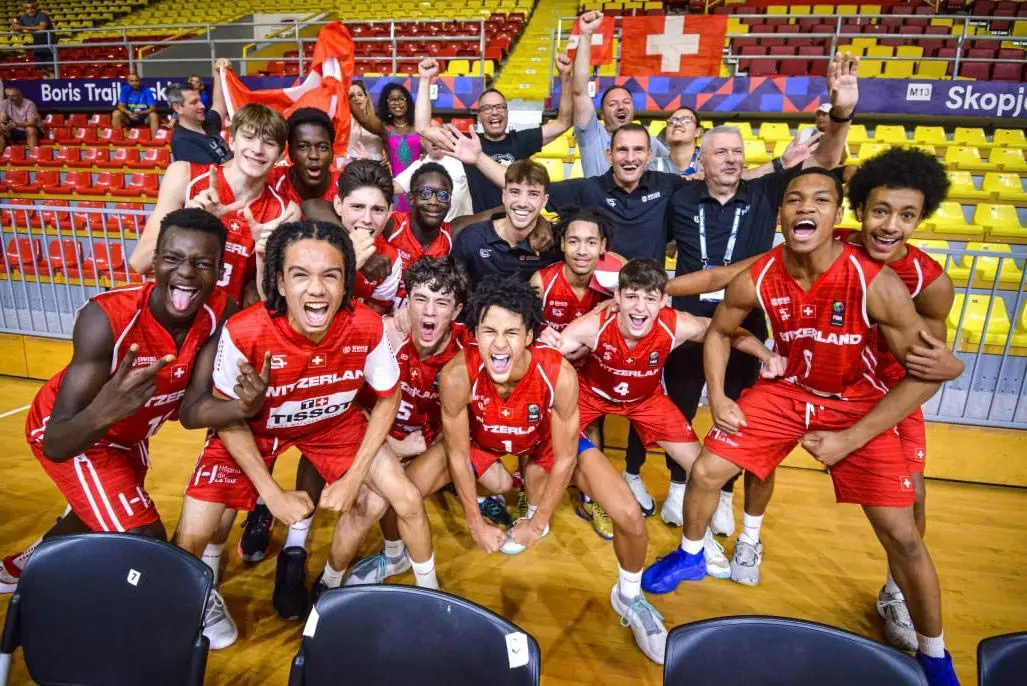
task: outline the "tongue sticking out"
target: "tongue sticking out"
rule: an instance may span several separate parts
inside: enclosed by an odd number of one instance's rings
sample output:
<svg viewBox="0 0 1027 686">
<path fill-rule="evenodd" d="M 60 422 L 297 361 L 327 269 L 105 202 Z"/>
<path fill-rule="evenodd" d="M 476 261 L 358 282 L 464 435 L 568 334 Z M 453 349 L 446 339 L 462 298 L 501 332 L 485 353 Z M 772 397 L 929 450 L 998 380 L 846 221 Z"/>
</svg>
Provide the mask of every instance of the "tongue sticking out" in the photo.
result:
<svg viewBox="0 0 1027 686">
<path fill-rule="evenodd" d="M 184 312 L 188 310 L 195 294 L 194 292 L 184 290 L 176 288 L 171 288 L 170 290 L 171 302 L 174 309 L 179 312 Z"/>
</svg>

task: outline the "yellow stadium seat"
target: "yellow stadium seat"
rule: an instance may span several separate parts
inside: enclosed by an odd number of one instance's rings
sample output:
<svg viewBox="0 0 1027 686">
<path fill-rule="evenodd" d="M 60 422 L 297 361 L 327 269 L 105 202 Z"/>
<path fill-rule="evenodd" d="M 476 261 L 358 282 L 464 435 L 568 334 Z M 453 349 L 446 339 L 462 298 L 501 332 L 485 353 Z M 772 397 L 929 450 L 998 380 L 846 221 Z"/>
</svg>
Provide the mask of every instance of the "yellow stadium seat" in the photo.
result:
<svg viewBox="0 0 1027 686">
<path fill-rule="evenodd" d="M 834 6 L 826 5 L 812 5 L 812 14 L 817 15 L 827 15 L 834 14 L 835 10 Z"/>
<path fill-rule="evenodd" d="M 875 129 L 873 142 L 894 146 L 907 146 L 910 142 L 903 126 L 899 125 L 878 125 Z"/>
<path fill-rule="evenodd" d="M 788 10 L 788 14 L 794 16 L 798 15 L 801 16 L 810 14 L 811 10 L 810 5 L 787 5 Z"/>
<path fill-rule="evenodd" d="M 569 157 L 570 153 L 569 140 L 567 136 L 560 136 L 551 142 L 543 147 L 537 157 L 552 159 L 557 159 L 562 161 Z"/>
<path fill-rule="evenodd" d="M 775 143 L 782 140 L 787 141 L 791 141 L 793 137 L 788 123 L 784 122 L 765 122 L 760 125 L 759 132 L 759 138 L 768 143 Z"/>
<path fill-rule="evenodd" d="M 733 126 L 739 130 L 744 140 L 755 140 L 758 138 L 754 133 L 750 122 L 732 122 L 725 125 Z M 712 126 L 711 122 L 710 126 Z"/>
<path fill-rule="evenodd" d="M 1023 272 L 1012 257 L 1011 248 L 1006 244 L 983 242 L 967 242 L 967 250 L 972 251 L 995 253 L 997 257 L 987 257 L 967 255 L 963 255 L 961 261 L 963 266 L 969 269 L 974 269 L 976 275 L 981 281 L 978 286 L 982 288 L 990 288 L 994 285 L 996 273 L 1002 264 L 999 279 L 1000 285 L 1015 288 L 1019 286 Z"/>
<path fill-rule="evenodd" d="M 936 233 L 948 235 L 954 238 L 964 237 L 968 239 L 983 238 L 984 232 L 983 228 L 966 220 L 962 207 L 958 202 L 950 201 L 943 201 L 934 215 L 933 215 L 924 222 L 926 228 Z"/>
<path fill-rule="evenodd" d="M 996 147 L 991 150 L 988 161 L 994 168 L 1006 172 L 1027 173 L 1027 161 L 1024 156 L 1024 151 L 1017 148 Z"/>
<path fill-rule="evenodd" d="M 930 25 L 937 26 L 953 26 L 954 22 L 953 18 L 932 18 L 930 21 Z"/>
<path fill-rule="evenodd" d="M 1024 301 L 1021 305 L 1019 313 L 1016 318 L 1014 332 L 1013 332 L 1011 345 L 1019 348 L 1023 348 L 1027 347 L 1027 301 Z"/>
<path fill-rule="evenodd" d="M 974 223 L 983 227 L 991 233 L 998 229 L 1010 229 L 1019 228 L 1020 224 L 1016 208 L 1012 205 L 1000 204 L 982 203 L 977 205 L 974 214 Z"/>
<path fill-rule="evenodd" d="M 869 58 L 880 58 L 893 57 L 894 55 L 893 48 L 889 46 L 883 46 L 872 45 L 868 46 L 865 46 L 865 56 Z"/>
<path fill-rule="evenodd" d="M 862 15 L 877 15 L 881 14 L 882 7 L 878 5 L 867 5 L 860 4 L 858 7 L 858 13 Z"/>
<path fill-rule="evenodd" d="M 654 119 L 649 122 L 647 129 L 651 137 L 655 137 L 665 130 L 666 126 L 666 122 L 662 120 Z"/>
<path fill-rule="evenodd" d="M 788 14 L 788 9 L 786 5 L 771 5 L 766 8 L 766 14 L 769 16 L 779 16 Z"/>
<path fill-rule="evenodd" d="M 759 165 L 770 161 L 772 157 L 767 151 L 765 143 L 759 140 L 753 140 L 743 139 L 745 160 L 747 165 Z"/>
<path fill-rule="evenodd" d="M 875 38 L 871 37 L 854 37 L 851 41 L 851 45 L 854 47 L 862 47 L 866 50 L 864 54 L 869 57 L 889 57 L 893 55 L 892 48 L 885 46 L 883 47 L 888 51 L 884 54 L 875 54 L 870 51 L 870 49 L 879 47 Z"/>
<path fill-rule="evenodd" d="M 923 57 L 923 47 L 916 45 L 908 45 L 904 46 L 897 46 L 895 53 L 895 57 L 918 58 Z"/>
<path fill-rule="evenodd" d="M 858 5 L 850 4 L 843 5 L 838 5 L 836 9 L 837 14 L 842 15 L 855 15 L 858 13 L 859 7 Z"/>
<path fill-rule="evenodd" d="M 866 46 L 862 45 L 843 44 L 837 46 L 837 53 L 848 53 L 853 56 L 859 56 L 861 57 L 865 55 Z"/>
<path fill-rule="evenodd" d="M 996 146 L 1008 147 L 1013 148 L 1027 149 L 1027 139 L 1023 129 L 996 129 L 993 136 L 993 141 Z"/>
<path fill-rule="evenodd" d="M 914 72 L 915 62 L 904 60 L 889 60 L 884 63 L 883 77 L 887 78 L 908 79 L 913 78 Z"/>
<path fill-rule="evenodd" d="M 957 145 L 974 147 L 979 148 L 987 148 L 991 147 L 992 143 L 988 141 L 982 129 L 974 127 L 957 127 L 954 132 L 952 142 Z"/>
<path fill-rule="evenodd" d="M 861 162 L 866 160 L 888 150 L 892 146 L 880 143 L 870 142 L 861 144 L 858 149 L 858 155 L 855 157 Z"/>
<path fill-rule="evenodd" d="M 955 145 L 947 148 L 944 159 L 945 164 L 952 168 L 968 171 L 992 171 L 997 168 L 990 163 L 982 160 L 979 152 L 976 147 L 967 147 L 960 145 Z"/>
<path fill-rule="evenodd" d="M 445 74 L 450 75 L 468 75 L 471 69 L 469 60 L 458 59 L 448 61 Z"/>
<path fill-rule="evenodd" d="M 989 192 L 989 199 L 1005 201 L 1015 203 L 1027 203 L 1027 193 L 1024 189 L 1021 178 L 1017 173 L 987 173 L 984 178 L 982 185 L 983 191 Z"/>
<path fill-rule="evenodd" d="M 911 244 L 925 251 L 940 264 L 944 266 L 946 273 L 957 286 L 965 286 L 970 277 L 970 269 L 960 265 L 958 260 L 951 255 L 949 241 L 939 239 L 922 239 L 913 237 L 909 240 Z"/>
<path fill-rule="evenodd" d="M 952 308 L 947 319 L 947 325 L 952 332 L 956 331 L 962 317 L 962 336 L 967 343 L 979 345 L 983 337 L 985 345 L 1003 346 L 1006 342 L 1010 328 L 1008 313 L 1002 298 L 997 296 L 993 298 L 986 295 L 971 294 L 968 298 L 962 293 L 956 293 Z M 967 310 L 963 313 L 964 301 Z"/>
<path fill-rule="evenodd" d="M 534 160 L 545 167 L 549 175 L 550 182 L 556 182 L 564 180 L 565 176 L 564 167 L 564 162 L 561 160 L 549 158 L 543 158 L 539 157 Z"/>
<path fill-rule="evenodd" d="M 839 228 L 857 230 L 861 229 L 862 225 L 846 202 L 843 211 L 843 217 L 841 222 L 835 225 Z"/>
<path fill-rule="evenodd" d="M 914 129 L 913 140 L 915 144 L 931 145 L 937 148 L 945 148 L 949 146 L 949 141 L 943 127 L 939 126 L 918 126 Z"/>
<path fill-rule="evenodd" d="M 916 63 L 915 75 L 920 78 L 941 80 L 946 78 L 949 64 L 943 61 L 920 61 Z"/>
<path fill-rule="evenodd" d="M 865 59 L 860 61 L 858 68 L 858 78 L 879 78 L 882 74 L 884 64 L 883 60 Z"/>
<path fill-rule="evenodd" d="M 953 200 L 975 201 L 992 199 L 992 194 L 986 190 L 976 188 L 971 173 L 967 171 L 952 170 L 947 173 L 951 184 L 948 195 L 948 199 Z"/>
<path fill-rule="evenodd" d="M 871 140 L 869 136 L 865 125 L 861 124 L 854 124 L 850 126 L 847 138 L 847 143 L 851 148 L 856 147 Z"/>
<path fill-rule="evenodd" d="M 584 177 L 582 165 L 580 158 L 574 160 L 569 173 L 566 178 L 570 179 L 575 178 L 582 178 Z"/>
</svg>

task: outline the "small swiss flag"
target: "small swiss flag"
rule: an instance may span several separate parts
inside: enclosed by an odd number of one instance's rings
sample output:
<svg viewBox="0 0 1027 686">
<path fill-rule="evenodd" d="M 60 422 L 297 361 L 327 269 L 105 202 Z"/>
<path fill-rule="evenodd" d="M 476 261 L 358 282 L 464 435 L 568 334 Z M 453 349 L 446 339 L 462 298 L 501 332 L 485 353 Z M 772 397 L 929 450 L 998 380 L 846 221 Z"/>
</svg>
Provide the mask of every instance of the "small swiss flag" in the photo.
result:
<svg viewBox="0 0 1027 686">
<path fill-rule="evenodd" d="M 603 17 L 598 31 L 591 36 L 591 55 L 590 63 L 594 66 L 612 63 L 614 58 L 613 47 L 615 24 L 615 18 L 611 16 Z M 568 39 L 567 46 L 568 55 L 573 61 L 580 38 L 580 17 L 575 23 L 571 35 Z"/>
<path fill-rule="evenodd" d="M 327 358 L 325 354 L 321 353 L 316 353 L 309 359 L 309 368 L 320 369 L 326 368 L 327 364 Z"/>
<path fill-rule="evenodd" d="M 187 378 L 188 372 L 188 368 L 186 364 L 176 364 L 171 367 L 171 377 L 173 381 L 181 381 Z"/>
<path fill-rule="evenodd" d="M 815 304 L 808 303 L 801 305 L 800 309 L 801 317 L 805 319 L 815 319 L 817 314 Z"/>
</svg>

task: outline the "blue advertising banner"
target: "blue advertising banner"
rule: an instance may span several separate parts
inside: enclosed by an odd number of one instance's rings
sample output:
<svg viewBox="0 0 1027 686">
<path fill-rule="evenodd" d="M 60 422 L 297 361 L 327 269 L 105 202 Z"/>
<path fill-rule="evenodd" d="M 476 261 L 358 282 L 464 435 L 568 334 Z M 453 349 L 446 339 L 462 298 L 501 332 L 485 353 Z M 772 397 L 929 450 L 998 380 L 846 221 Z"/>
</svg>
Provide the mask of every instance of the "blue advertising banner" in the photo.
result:
<svg viewBox="0 0 1027 686">
<path fill-rule="evenodd" d="M 31 100 L 42 110 L 80 110 L 101 111 L 115 108 L 122 87 L 126 82 L 122 79 L 53 79 L 49 80 L 7 80 L 6 86 L 19 88 L 25 97 Z M 433 86 L 433 106 L 439 109 L 468 109 L 473 107 L 484 88 L 482 77 L 443 77 L 436 80 Z M 296 82 L 295 77 L 243 77 L 243 81 L 252 89 L 264 89 L 290 87 Z M 363 80 L 375 102 L 379 93 L 388 83 L 399 82 L 416 94 L 417 78 L 410 79 L 377 77 Z M 184 79 L 142 78 L 142 86 L 151 90 L 158 102 L 158 107 L 166 107 L 165 92 L 169 85 L 184 81 Z M 208 78 L 204 80 L 209 93 L 212 87 L 212 80 Z"/>
</svg>

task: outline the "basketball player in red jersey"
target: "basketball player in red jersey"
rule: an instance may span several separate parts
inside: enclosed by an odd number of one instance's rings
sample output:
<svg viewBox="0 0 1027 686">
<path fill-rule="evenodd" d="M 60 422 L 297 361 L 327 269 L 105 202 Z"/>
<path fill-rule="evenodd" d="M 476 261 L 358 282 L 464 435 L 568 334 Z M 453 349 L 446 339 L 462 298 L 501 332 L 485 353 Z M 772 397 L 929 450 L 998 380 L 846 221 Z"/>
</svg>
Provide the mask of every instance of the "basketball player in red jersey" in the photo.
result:
<svg viewBox="0 0 1027 686">
<path fill-rule="evenodd" d="M 450 469 L 474 541 L 487 552 L 519 553 L 549 534 L 549 520 L 571 481 L 611 515 L 615 527 L 614 545 L 619 565 L 619 580 L 611 591 L 611 604 L 626 626 L 630 626 L 639 647 L 652 661 L 663 663 L 667 634 L 660 615 L 643 597 L 640 586 L 647 545 L 645 522 L 630 490 L 607 459 L 579 431 L 577 374 L 557 350 L 532 344 L 542 324 L 540 302 L 527 282 L 489 277 L 478 286 L 470 302 L 470 319 L 476 326 L 477 345 L 469 345 L 444 368 L 440 376 L 443 433 Z M 477 507 L 475 479 L 493 469 L 505 454 L 518 456 L 528 495 L 528 511 L 507 533 L 485 522 Z"/>
<path fill-rule="evenodd" d="M 840 220 L 841 188 L 838 180 L 823 169 L 807 169 L 788 185 L 779 215 L 786 244 L 767 253 L 732 281 L 710 325 L 705 348 L 711 411 L 715 424 L 693 469 L 685 501 L 685 530 L 681 547 L 647 568 L 642 581 L 647 591 L 661 593 L 673 591 L 681 580 L 700 580 L 705 574 L 702 537 L 717 502 L 719 487 L 742 468 L 764 480 L 799 442 L 829 468 L 838 501 L 860 504 L 885 549 L 891 569 L 907 600 L 919 640 L 917 657 L 931 684 L 958 684 L 943 638 L 938 577 L 913 515 L 914 489 L 898 433 L 890 429 L 934 394 L 939 384 L 907 375 L 889 392 L 876 377 L 874 326 L 904 366 L 910 349 L 927 329 L 900 278 L 857 248 L 832 239 L 833 225 Z M 783 380 L 760 380 L 735 403 L 722 393 L 730 334 L 757 304 L 768 314 L 778 350 L 789 360 Z"/>
<path fill-rule="evenodd" d="M 571 322 L 589 312 L 598 304 L 610 298 L 616 286 L 616 273 L 626 260 L 618 254 L 608 253 L 606 249 L 613 230 L 613 222 L 607 215 L 593 210 L 575 208 L 562 214 L 554 232 L 554 237 L 564 254 L 564 261 L 540 269 L 531 276 L 530 283 L 541 299 L 546 327 L 540 337 L 542 342 L 559 347 L 559 336 L 552 335 L 562 331 Z"/>
<path fill-rule="evenodd" d="M 332 202 L 337 192 L 339 171 L 331 169 L 335 132 L 331 120 L 325 112 L 316 108 L 299 108 L 287 120 L 288 139 L 288 154 L 291 166 L 277 165 L 272 169 L 268 183 L 285 201 L 299 205 L 308 200 L 317 198 Z"/>
<path fill-rule="evenodd" d="M 299 206 L 286 202 L 268 183 L 269 174 L 285 148 L 287 128 L 281 116 L 266 106 L 253 104 L 240 108 L 232 120 L 229 145 L 235 157 L 221 166 L 173 162 L 162 180 L 156 205 L 130 258 L 132 268 L 142 274 L 150 274 L 158 229 L 166 213 L 184 207 L 198 207 L 219 216 L 228 230 L 223 273 L 217 285 L 239 303 L 247 306 L 259 298 L 258 269 L 257 242 L 279 224 L 299 217 Z"/>
<path fill-rule="evenodd" d="M 628 262 L 619 272 L 619 287 L 615 296 L 616 311 L 592 312 L 572 322 L 562 333 L 560 351 L 567 355 L 579 355 L 582 348 L 587 356 L 580 370 L 581 388 L 579 403 L 581 428 L 593 443 L 597 443 L 602 417 L 613 415 L 627 418 L 645 445 L 658 445 L 686 470 L 690 470 L 701 447 L 688 422 L 667 395 L 662 385 L 664 363 L 671 351 L 687 341 L 703 341 L 709 319 L 671 310 L 665 290 L 667 275 L 662 265 L 653 260 L 640 258 Z M 767 376 L 783 372 L 783 361 L 744 329 L 739 329 L 733 346 L 767 363 Z M 729 564 L 720 546 L 707 530 L 705 538 L 707 573 L 720 578 L 730 577 Z M 578 515 L 587 519 L 605 516 L 599 509 L 586 503 L 578 507 Z"/>
<path fill-rule="evenodd" d="M 269 237 L 264 282 L 268 299 L 237 314 L 225 324 L 213 364 L 198 370 L 192 386 L 207 396 L 182 406 L 182 423 L 190 427 L 209 426 L 217 432 L 208 438 L 188 487 L 174 542 L 199 557 L 211 540 L 226 509 L 251 509 L 259 494 L 276 517 L 288 524 L 307 518 L 315 506 L 307 492 L 282 490 L 271 477 L 268 465 L 288 447 L 297 446 L 327 483 L 319 496 L 319 507 L 340 512 L 328 561 L 310 596 L 312 601 L 325 588 L 336 587 L 369 529 L 389 504 L 395 510 L 419 585 L 437 588 L 428 524 L 420 494 L 405 476 L 392 451 L 383 445 L 399 404 L 398 368 L 379 316 L 364 305 L 350 302 L 355 274 L 354 254 L 347 236 L 334 225 L 314 221 L 284 224 Z M 267 385 L 264 402 L 247 422 L 239 422 L 239 407 L 237 387 L 241 365 L 266 359 Z M 350 407 L 358 390 L 366 382 L 380 398 L 368 416 Z M 310 603 L 275 597 L 276 610 L 288 619 L 303 616 Z M 211 382 L 201 375 L 212 368 L 213 397 L 207 391 Z"/>
<path fill-rule="evenodd" d="M 409 266 L 422 257 L 444 257 L 450 254 L 453 239 L 451 225 L 444 219 L 449 211 L 452 199 L 453 183 L 449 174 L 442 165 L 434 162 L 427 162 L 416 170 L 410 179 L 410 191 L 407 195 L 410 208 L 410 212 L 392 212 L 391 223 L 385 230 L 386 241 L 397 250 L 403 264 Z"/>
</svg>

